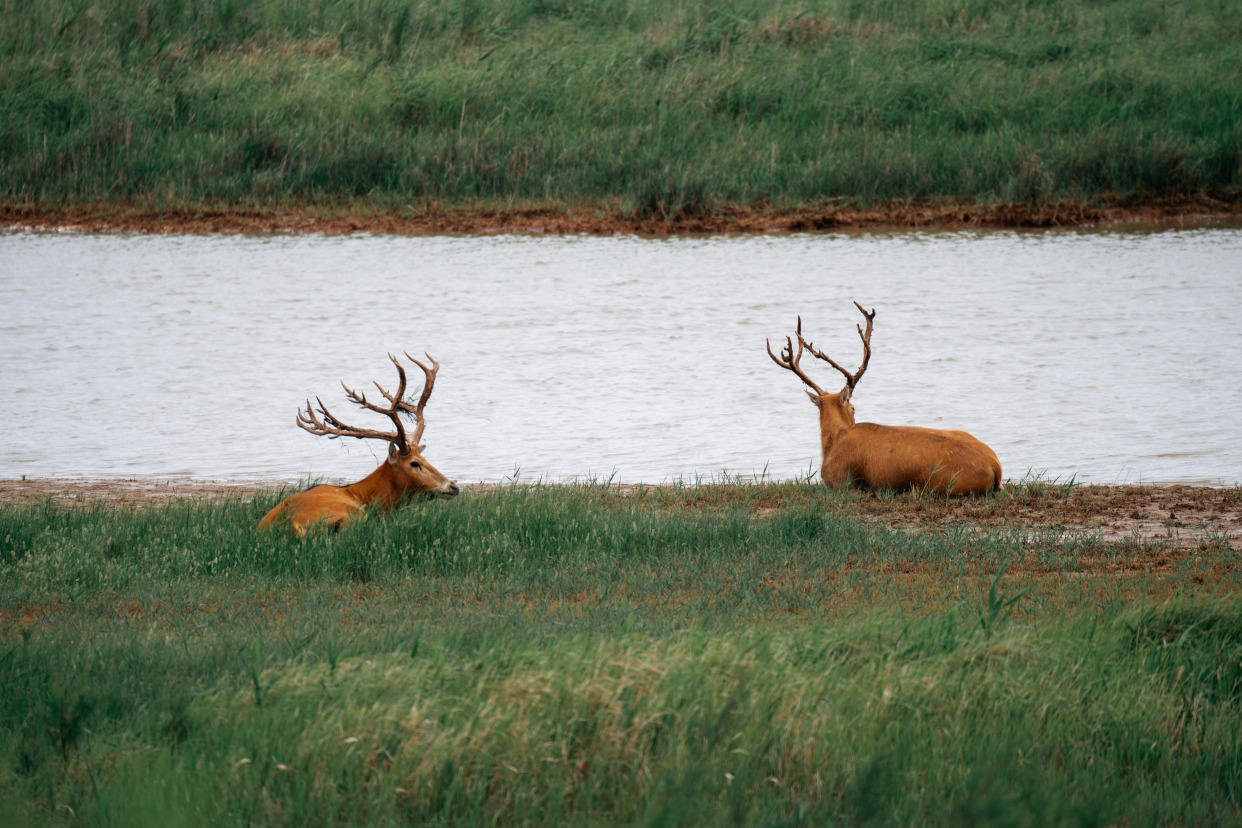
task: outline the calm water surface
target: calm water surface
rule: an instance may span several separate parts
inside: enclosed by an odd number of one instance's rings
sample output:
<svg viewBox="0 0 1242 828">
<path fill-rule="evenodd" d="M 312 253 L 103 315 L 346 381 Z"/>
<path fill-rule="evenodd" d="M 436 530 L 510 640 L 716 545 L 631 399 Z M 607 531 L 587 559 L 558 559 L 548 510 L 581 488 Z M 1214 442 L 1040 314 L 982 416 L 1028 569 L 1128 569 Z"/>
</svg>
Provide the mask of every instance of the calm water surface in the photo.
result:
<svg viewBox="0 0 1242 828">
<path fill-rule="evenodd" d="M 852 370 L 861 358 L 852 298 L 877 309 L 871 365 L 854 398 L 860 421 L 965 428 L 995 448 L 1010 479 L 1029 472 L 1093 482 L 1191 482 L 1234 485 L 1242 478 L 1242 228 L 1161 231 L 911 233 L 667 239 L 566 237 L 204 237 L 7 233 L 0 236 L 0 421 L 0 476 L 192 476 L 238 479 L 356 478 L 371 471 L 385 447 L 316 438 L 294 427 L 295 410 L 316 394 L 346 423 L 386 429 L 385 419 L 350 407 L 339 386 L 396 385 L 387 351 L 431 352 L 443 366 L 428 410 L 427 457 L 458 480 L 607 478 L 654 482 L 762 472 L 784 479 L 818 468 L 817 419 L 796 378 L 768 361 L 763 340 L 789 334 L 799 313 L 809 338 Z M 825 389 L 842 385 L 830 366 L 811 366 Z"/>
</svg>

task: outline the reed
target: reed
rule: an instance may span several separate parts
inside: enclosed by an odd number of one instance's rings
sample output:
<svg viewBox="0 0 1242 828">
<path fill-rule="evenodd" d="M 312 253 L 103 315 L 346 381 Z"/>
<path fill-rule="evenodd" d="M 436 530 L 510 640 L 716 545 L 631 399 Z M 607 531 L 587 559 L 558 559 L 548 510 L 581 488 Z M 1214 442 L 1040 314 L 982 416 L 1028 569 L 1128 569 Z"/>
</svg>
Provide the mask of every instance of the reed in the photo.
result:
<svg viewBox="0 0 1242 828">
<path fill-rule="evenodd" d="M 252 529 L 282 492 L 222 502 L 181 501 L 129 510 L 91 504 L 0 506 L 0 818 L 7 824 L 372 824 L 738 822 L 945 824 L 986 821 L 1035 825 L 1213 823 L 1236 819 L 1242 760 L 1242 609 L 1236 552 L 1227 545 L 1180 559 L 1173 571 L 1127 566 L 1131 555 L 1158 553 L 1164 540 L 1106 545 L 1094 533 L 953 524 L 901 531 L 855 513 L 860 495 L 802 483 L 766 485 L 731 483 L 621 493 L 605 486 L 505 487 L 365 517 L 339 534 L 317 534 L 302 542 Z M 1069 498 L 1067 486 L 1015 485 L 979 504 L 984 509 Z"/>
<path fill-rule="evenodd" d="M 983 203 L 1103 202 L 1189 195 L 1237 196 L 1242 178 L 1242 89 L 1235 79 L 1242 27 L 1228 2 L 996 3 L 990 0 L 763 2 L 492 0 L 361 0 L 352 3 L 149 0 L 55 0 L 38 4 L 0 0 L 0 200 L 9 204 L 125 203 L 161 207 L 361 206 L 394 212 L 486 206 L 571 205 L 660 217 L 715 211 L 727 204 L 790 206 L 952 198 Z"/>
<path fill-rule="evenodd" d="M 804 579 L 837 576 L 844 567 L 946 569 L 987 577 L 1004 566 L 1036 562 L 1071 571 L 1085 555 L 1121 560 L 1118 547 L 1087 531 L 1024 529 L 1011 525 L 977 529 L 966 517 L 940 516 L 937 532 L 903 532 L 849 511 L 860 495 L 804 482 L 763 485 L 730 483 L 621 492 L 603 485 L 520 486 L 474 491 L 449 501 L 416 502 L 392 515 L 363 514 L 357 531 L 312 534 L 302 541 L 287 533 L 254 531 L 257 521 L 285 492 L 260 493 L 249 501 L 175 501 L 161 507 L 124 511 L 99 502 L 66 509 L 49 502 L 41 506 L 0 506 L 0 562 L 9 574 L 8 599 L 44 603 L 47 595 L 156 592 L 179 579 L 269 579 L 277 583 L 343 579 L 364 583 L 404 583 L 410 579 L 446 579 L 455 583 L 518 583 L 523 589 L 613 592 L 620 588 L 648 595 L 683 589 L 707 599 L 738 589 L 772 571 L 798 572 Z M 979 500 L 982 513 L 1007 514 L 1006 504 L 1065 500 L 1069 490 L 1049 490 L 1038 480 Z M 874 508 L 925 495 L 909 494 L 869 500 Z M 1131 552 L 1142 555 L 1168 539 L 1133 543 Z"/>
</svg>

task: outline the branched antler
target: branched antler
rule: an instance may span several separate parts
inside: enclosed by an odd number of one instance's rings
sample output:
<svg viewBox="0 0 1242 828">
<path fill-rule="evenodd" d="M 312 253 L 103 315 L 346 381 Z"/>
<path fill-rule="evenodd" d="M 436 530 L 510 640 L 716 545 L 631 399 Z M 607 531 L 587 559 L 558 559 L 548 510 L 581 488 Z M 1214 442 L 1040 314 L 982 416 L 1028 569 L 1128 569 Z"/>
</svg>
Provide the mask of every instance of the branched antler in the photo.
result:
<svg viewBox="0 0 1242 828">
<path fill-rule="evenodd" d="M 780 359 L 773 353 L 770 346 L 770 340 L 765 340 L 768 355 L 777 365 L 794 373 L 807 385 L 814 389 L 818 395 L 822 396 L 826 393 L 815 383 L 808 376 L 800 367 L 800 360 L 804 350 L 807 346 L 801 334 L 801 320 L 799 314 L 797 324 L 796 334 L 798 342 L 798 353 L 794 355 L 792 342 L 790 337 L 786 336 L 786 346 L 782 349 Z"/>
<path fill-rule="evenodd" d="M 871 353 L 870 340 L 873 329 L 873 321 L 876 313 L 873 308 L 869 314 L 856 300 L 854 304 L 867 320 L 867 324 L 865 334 L 861 325 L 856 326 L 863 345 L 864 353 L 861 366 L 856 372 L 851 373 L 804 338 L 801 331 L 801 321 L 799 315 L 796 336 L 798 347 L 797 356 L 793 354 L 792 340 L 787 336 L 787 345 L 782 351 L 779 360 L 772 352 L 768 343 L 768 355 L 780 366 L 794 372 L 821 396 L 825 393 L 801 370 L 799 362 L 804 349 L 815 357 L 827 362 L 844 375 L 847 388 L 852 392 L 867 369 Z"/>
<path fill-rule="evenodd" d="M 425 381 L 423 389 L 416 407 L 411 411 L 407 403 L 403 403 L 403 410 L 410 412 L 416 419 L 417 423 L 412 441 L 415 445 L 419 444 L 425 427 L 424 409 L 432 392 L 436 376 L 440 366 L 438 362 L 425 351 L 425 355 L 432 365 L 430 369 L 421 362 L 411 356 L 406 351 L 405 356 L 421 368 L 425 375 Z"/>
<path fill-rule="evenodd" d="M 405 370 L 396 357 L 388 355 L 398 371 L 399 383 L 395 394 L 391 394 L 377 382 L 373 383 L 390 405 L 386 408 L 368 401 L 364 393 L 359 393 L 342 383 L 348 399 L 363 408 L 383 414 L 391 419 L 395 427 L 395 433 L 353 427 L 345 424 L 329 411 L 317 396 L 318 415 L 307 399 L 305 411 L 299 410 L 297 417 L 298 426 L 315 435 L 336 439 L 343 437 L 383 439 L 391 443 L 400 451 L 404 451 L 408 445 L 418 445 L 425 426 L 423 410 L 430 396 L 439 364 L 427 354 L 434 367 L 430 369 L 406 353 L 406 357 L 424 370 L 426 381 L 417 406 L 412 405 L 404 399 L 407 382 Z M 401 417 L 402 413 L 413 415 L 418 423 L 408 443 Z"/>
<path fill-rule="evenodd" d="M 813 356 L 827 362 L 839 371 L 845 376 L 847 388 L 852 392 L 867 369 L 871 354 L 870 339 L 873 329 L 873 321 L 876 313 L 874 309 L 869 313 L 855 300 L 854 304 L 867 320 L 867 325 L 865 333 L 860 325 L 856 326 L 863 344 L 864 352 L 862 363 L 858 371 L 852 374 L 825 354 L 814 348 L 813 344 L 806 342 L 805 347 Z M 799 332 L 800 343 L 804 342 Z"/>
</svg>

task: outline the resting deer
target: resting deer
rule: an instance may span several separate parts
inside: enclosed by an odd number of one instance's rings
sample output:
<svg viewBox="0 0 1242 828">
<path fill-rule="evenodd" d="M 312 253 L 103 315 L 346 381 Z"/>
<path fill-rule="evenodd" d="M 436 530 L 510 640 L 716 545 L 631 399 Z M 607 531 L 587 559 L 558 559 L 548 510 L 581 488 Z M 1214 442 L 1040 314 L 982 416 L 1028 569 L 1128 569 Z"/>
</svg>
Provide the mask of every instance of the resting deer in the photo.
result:
<svg viewBox="0 0 1242 828">
<path fill-rule="evenodd" d="M 420 367 L 425 375 L 425 383 L 416 407 L 405 401 L 406 373 L 398 359 L 389 355 L 398 372 L 400 382 L 394 395 L 375 382 L 376 388 L 390 404 L 386 407 L 374 404 L 341 382 L 349 400 L 367 410 L 385 414 L 395 426 L 394 433 L 347 426 L 330 413 L 318 397 L 318 416 L 307 399 L 305 411 L 298 410 L 297 425 L 315 435 L 336 439 L 343 437 L 383 439 L 389 442 L 388 459 L 363 480 L 347 486 L 320 485 L 289 497 L 268 512 L 258 525 L 260 529 L 287 524 L 298 536 L 319 523 L 336 530 L 366 507 L 372 505 L 385 510 L 396 507 L 406 496 L 424 494 L 452 497 L 460 492 L 459 488 L 424 459 L 420 442 L 425 427 L 424 408 L 431 394 L 439 364 L 428 355 L 432 368 L 427 367 L 406 353 L 406 357 Z M 418 425 L 407 441 L 401 414 L 413 415 Z"/>
<path fill-rule="evenodd" d="M 857 302 L 853 303 L 867 320 L 866 331 L 857 326 L 863 345 L 862 365 L 853 375 L 802 337 L 800 316 L 796 330 L 797 352 L 789 336 L 779 358 L 773 352 L 768 341 L 767 352 L 775 363 L 797 375 L 811 390 L 806 391 L 819 410 L 822 453 L 821 479 L 830 486 L 849 484 L 869 489 L 903 489 L 921 487 L 948 494 L 982 494 L 1002 487 L 1001 468 L 998 458 L 988 446 L 964 431 L 856 423 L 851 396 L 869 363 L 875 309 L 868 313 Z M 845 376 L 846 386 L 835 394 L 826 393 L 801 369 L 800 360 L 805 351 L 830 364 Z"/>
</svg>

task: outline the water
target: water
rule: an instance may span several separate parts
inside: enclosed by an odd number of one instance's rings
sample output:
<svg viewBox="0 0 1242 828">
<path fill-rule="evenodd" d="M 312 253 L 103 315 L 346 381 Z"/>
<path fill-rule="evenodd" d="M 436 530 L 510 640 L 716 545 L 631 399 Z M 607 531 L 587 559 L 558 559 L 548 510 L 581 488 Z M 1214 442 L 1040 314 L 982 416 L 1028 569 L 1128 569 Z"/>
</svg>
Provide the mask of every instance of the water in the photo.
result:
<svg viewBox="0 0 1242 828">
<path fill-rule="evenodd" d="M 1174 231 L 878 233 L 733 238 L 173 236 L 8 233 L 0 235 L 0 422 L 0 477 L 202 477 L 240 480 L 362 477 L 383 457 L 384 445 L 316 438 L 293 426 L 297 407 L 317 395 L 347 423 L 385 429 L 388 421 L 347 404 L 338 380 L 360 388 L 397 382 L 386 352 L 432 353 L 443 365 L 427 414 L 427 458 L 460 481 L 601 479 L 654 482 L 768 473 L 779 480 L 819 469 L 817 419 L 796 378 L 768 361 L 763 340 L 783 341 L 800 313 L 808 337 L 852 370 L 861 358 L 852 298 L 877 309 L 871 364 L 854 397 L 859 421 L 965 428 L 995 448 L 1010 479 L 1030 472 L 1086 482 L 1187 482 L 1233 485 L 1242 480 L 1242 228 Z M 840 375 L 824 364 L 811 366 L 822 387 L 840 388 Z"/>
</svg>

